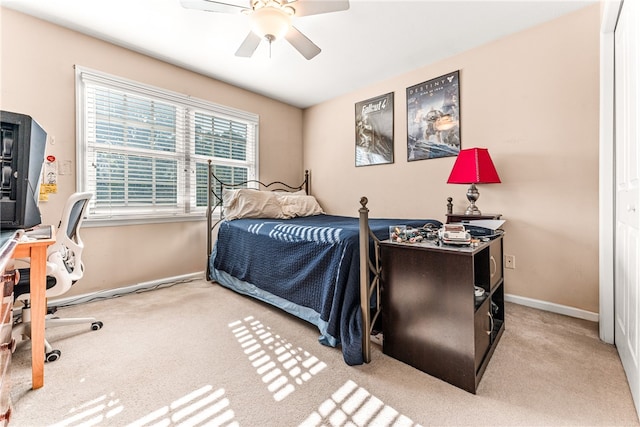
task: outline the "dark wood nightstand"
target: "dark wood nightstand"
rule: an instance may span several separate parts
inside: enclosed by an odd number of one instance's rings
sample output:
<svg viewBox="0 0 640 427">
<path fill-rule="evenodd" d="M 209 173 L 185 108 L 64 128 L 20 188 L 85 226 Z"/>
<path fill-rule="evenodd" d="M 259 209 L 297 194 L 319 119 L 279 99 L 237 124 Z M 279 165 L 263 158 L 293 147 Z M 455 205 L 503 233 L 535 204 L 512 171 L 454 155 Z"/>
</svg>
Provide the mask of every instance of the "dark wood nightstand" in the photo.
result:
<svg viewBox="0 0 640 427">
<path fill-rule="evenodd" d="M 503 236 L 487 242 L 482 242 L 476 247 L 439 246 L 433 243 L 394 243 L 387 241 L 381 242 L 382 280 L 383 352 L 388 355 L 449 383 L 475 394 L 480 380 L 505 329 L 504 302 L 504 287 L 502 253 Z M 483 289 L 483 295 L 476 297 L 474 285 Z"/>
</svg>

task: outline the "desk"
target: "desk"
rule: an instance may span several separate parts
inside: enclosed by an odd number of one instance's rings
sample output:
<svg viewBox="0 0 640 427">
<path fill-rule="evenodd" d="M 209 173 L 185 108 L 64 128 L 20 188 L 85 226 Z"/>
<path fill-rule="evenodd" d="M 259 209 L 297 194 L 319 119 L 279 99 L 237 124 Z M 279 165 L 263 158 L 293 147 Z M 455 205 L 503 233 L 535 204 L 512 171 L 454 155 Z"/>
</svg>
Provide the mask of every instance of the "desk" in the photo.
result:
<svg viewBox="0 0 640 427">
<path fill-rule="evenodd" d="M 42 239 L 24 242 L 19 242 L 13 254 L 13 258 L 30 258 L 30 275 L 31 279 L 30 288 L 31 318 L 32 373 L 32 389 L 36 389 L 41 388 L 44 384 L 44 364 L 45 356 L 44 352 L 45 332 L 45 319 L 47 310 L 46 297 L 46 272 L 47 250 L 49 246 L 55 242 L 55 237 L 48 239 Z"/>
</svg>

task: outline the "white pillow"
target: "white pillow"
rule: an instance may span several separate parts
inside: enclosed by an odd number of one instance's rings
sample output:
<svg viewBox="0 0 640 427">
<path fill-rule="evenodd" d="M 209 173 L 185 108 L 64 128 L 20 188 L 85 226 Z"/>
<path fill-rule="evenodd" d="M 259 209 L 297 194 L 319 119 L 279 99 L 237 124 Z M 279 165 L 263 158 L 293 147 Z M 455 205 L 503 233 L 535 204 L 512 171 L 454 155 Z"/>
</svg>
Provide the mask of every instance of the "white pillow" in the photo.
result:
<svg viewBox="0 0 640 427">
<path fill-rule="evenodd" d="M 282 212 L 286 218 L 301 217 L 323 214 L 325 213 L 317 201 L 314 196 L 296 194 L 278 193 L 278 198 L 282 207 Z"/>
<path fill-rule="evenodd" d="M 222 203 L 225 210 L 230 208 L 234 206 L 236 199 L 237 201 L 238 191 L 244 189 L 238 189 L 222 188 Z M 305 190 L 297 190 L 299 191 L 289 193 L 287 192 L 279 192 L 276 194 L 287 195 L 301 195 L 306 196 L 307 194 Z"/>
<path fill-rule="evenodd" d="M 224 210 L 226 210 L 232 207 L 235 203 L 237 197 L 238 191 L 238 189 L 231 189 L 223 188 L 222 193 L 222 202 Z"/>
<path fill-rule="evenodd" d="M 224 215 L 225 219 L 230 220 L 241 218 L 272 218 L 285 219 L 280 202 L 276 193 L 269 191 L 261 191 L 254 189 L 238 189 L 236 190 L 229 190 L 223 191 L 223 199 Z"/>
</svg>

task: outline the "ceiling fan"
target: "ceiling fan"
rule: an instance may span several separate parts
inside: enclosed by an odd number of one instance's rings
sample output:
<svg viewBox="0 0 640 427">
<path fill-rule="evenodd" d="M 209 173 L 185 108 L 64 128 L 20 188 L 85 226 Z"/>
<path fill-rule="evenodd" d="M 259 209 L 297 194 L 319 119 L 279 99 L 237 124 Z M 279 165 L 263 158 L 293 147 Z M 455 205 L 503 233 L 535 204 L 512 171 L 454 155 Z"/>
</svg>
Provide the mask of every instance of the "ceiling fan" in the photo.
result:
<svg viewBox="0 0 640 427">
<path fill-rule="evenodd" d="M 268 40 L 270 47 L 272 42 L 284 38 L 307 59 L 311 59 L 320 53 L 321 49 L 292 25 L 292 18 L 340 11 L 349 9 L 349 0 L 250 0 L 250 6 L 246 7 L 210 0 L 181 0 L 182 6 L 189 9 L 194 9 L 212 12 L 227 13 L 242 13 L 250 18 L 251 30 L 234 55 L 242 57 L 251 57 L 263 39 Z"/>
</svg>

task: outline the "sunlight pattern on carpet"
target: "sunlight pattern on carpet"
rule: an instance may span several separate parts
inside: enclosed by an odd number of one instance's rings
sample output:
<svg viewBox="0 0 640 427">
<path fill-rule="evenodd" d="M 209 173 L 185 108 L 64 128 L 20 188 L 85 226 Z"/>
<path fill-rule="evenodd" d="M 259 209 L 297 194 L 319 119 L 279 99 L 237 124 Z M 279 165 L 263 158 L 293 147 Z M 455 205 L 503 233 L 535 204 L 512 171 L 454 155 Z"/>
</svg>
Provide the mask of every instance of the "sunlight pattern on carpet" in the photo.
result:
<svg viewBox="0 0 640 427">
<path fill-rule="evenodd" d="M 300 347 L 296 347 L 285 339 L 271 331 L 271 328 L 264 325 L 254 317 L 250 316 L 244 319 L 230 323 L 229 326 L 248 359 L 261 377 L 268 390 L 276 401 L 280 401 L 295 391 L 295 384 L 300 385 L 310 380 L 327 366 L 326 364 Z"/>
<path fill-rule="evenodd" d="M 59 423 L 53 424 L 49 427 L 77 426 L 81 426 L 85 427 L 97 425 L 103 423 L 119 414 L 123 411 L 123 406 L 119 399 L 114 397 L 114 392 L 108 395 L 104 395 L 94 399 L 87 401 L 76 407 L 71 408 L 67 417 Z"/>
<path fill-rule="evenodd" d="M 341 426 L 348 427 L 352 426 L 403 427 L 419 427 L 412 420 L 387 405 L 354 382 L 349 380 L 328 399 L 321 404 L 318 409 L 307 418 L 299 427 Z"/>
<path fill-rule="evenodd" d="M 225 390 L 221 388 L 215 391 L 211 385 L 207 385 L 173 401 L 170 405 L 164 406 L 127 425 L 127 427 L 156 426 L 172 426 L 189 427 L 206 425 L 211 426 L 218 426 L 237 427 L 239 423 L 235 419 L 235 413 L 230 407 L 230 403 Z"/>
<path fill-rule="evenodd" d="M 216 390 L 210 385 L 206 385 L 179 398 L 126 425 L 126 427 L 159 426 L 193 427 L 206 425 L 211 426 L 238 427 L 234 411 L 230 409 L 230 403 L 225 390 L 221 388 Z M 124 422 L 118 422 L 117 417 L 125 411 L 125 406 L 112 392 L 90 400 L 70 409 L 68 414 L 62 421 L 49 425 L 49 427 L 89 427 L 103 425 L 125 425 Z"/>
</svg>

